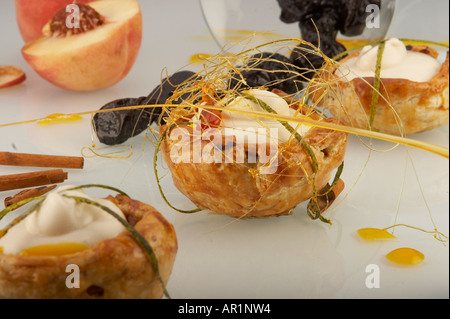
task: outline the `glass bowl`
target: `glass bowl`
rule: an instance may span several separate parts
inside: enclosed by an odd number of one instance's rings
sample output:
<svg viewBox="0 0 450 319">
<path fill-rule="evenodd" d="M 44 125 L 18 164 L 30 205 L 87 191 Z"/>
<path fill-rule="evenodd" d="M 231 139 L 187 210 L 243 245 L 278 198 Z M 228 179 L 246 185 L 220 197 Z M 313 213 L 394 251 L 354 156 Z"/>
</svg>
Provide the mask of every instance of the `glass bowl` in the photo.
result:
<svg viewBox="0 0 450 319">
<path fill-rule="evenodd" d="M 285 23 L 280 20 L 281 10 L 277 0 L 260 0 L 256 1 L 242 0 L 199 0 L 201 9 L 205 23 L 214 40 L 221 50 L 225 45 L 239 44 L 249 46 L 257 46 L 261 44 L 281 39 L 298 38 L 302 36 L 299 28 L 298 23 Z M 351 37 L 347 37 L 338 32 L 337 38 L 348 42 L 349 40 L 354 41 L 363 40 L 368 42 L 385 38 L 388 33 L 395 11 L 397 0 L 382 0 L 382 5 L 377 15 L 373 12 L 378 23 L 377 27 L 366 28 L 361 35 Z"/>
</svg>

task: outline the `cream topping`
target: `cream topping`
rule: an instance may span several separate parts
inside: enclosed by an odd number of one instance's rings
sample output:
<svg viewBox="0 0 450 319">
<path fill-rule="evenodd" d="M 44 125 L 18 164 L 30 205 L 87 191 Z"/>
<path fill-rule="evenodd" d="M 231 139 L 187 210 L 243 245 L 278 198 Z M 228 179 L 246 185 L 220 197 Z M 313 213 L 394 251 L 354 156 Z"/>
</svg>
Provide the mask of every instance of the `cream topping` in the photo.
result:
<svg viewBox="0 0 450 319">
<path fill-rule="evenodd" d="M 258 144 L 264 143 L 265 144 L 269 143 L 268 137 L 282 143 L 288 141 L 292 134 L 276 119 L 258 118 L 248 115 L 241 114 L 237 112 L 230 112 L 222 111 L 222 117 L 226 135 L 233 135 L 239 138 L 254 133 L 257 137 Z M 295 110 L 291 109 L 288 104 L 283 98 L 276 94 L 268 91 L 257 89 L 251 89 L 248 94 L 264 102 L 280 115 L 291 116 L 295 115 Z M 227 109 L 253 111 L 262 112 L 266 112 L 260 105 L 242 96 L 239 96 L 227 105 Z M 293 128 L 297 128 L 297 132 L 302 136 L 308 132 L 311 127 L 293 122 L 288 124 Z"/>
<path fill-rule="evenodd" d="M 71 242 L 92 245 L 102 240 L 115 237 L 125 229 L 121 223 L 102 209 L 93 205 L 82 203 L 77 203 L 74 199 L 65 197 L 62 195 L 82 197 L 89 199 L 109 208 L 120 216 L 124 218 L 122 211 L 113 203 L 106 199 L 94 198 L 87 195 L 81 190 L 68 190 L 71 186 L 65 186 L 57 189 L 48 195 L 39 208 L 8 231 L 0 240 L 0 247 L 3 247 L 3 254 L 18 254 L 25 249 L 41 245 L 65 243 Z"/>
<path fill-rule="evenodd" d="M 407 50 L 403 42 L 397 39 L 393 38 L 386 41 L 381 64 L 381 78 L 393 78 L 406 79 L 417 82 L 427 82 L 439 72 L 441 65 L 436 59 L 426 54 Z M 336 75 L 343 76 L 349 81 L 357 77 L 373 77 L 375 73 L 378 49 L 378 46 L 367 46 L 362 49 L 360 54 L 356 57 L 345 60 L 336 72 Z"/>
</svg>

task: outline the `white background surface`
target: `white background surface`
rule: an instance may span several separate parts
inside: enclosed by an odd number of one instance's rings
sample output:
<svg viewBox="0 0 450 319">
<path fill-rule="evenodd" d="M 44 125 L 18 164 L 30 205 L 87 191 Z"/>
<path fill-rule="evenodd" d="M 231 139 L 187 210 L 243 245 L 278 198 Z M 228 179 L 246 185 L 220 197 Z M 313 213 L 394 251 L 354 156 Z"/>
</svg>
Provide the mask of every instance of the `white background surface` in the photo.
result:
<svg viewBox="0 0 450 319">
<path fill-rule="evenodd" d="M 225 216 L 216 216 L 203 212 L 190 216 L 172 211 L 163 201 L 157 189 L 153 171 L 154 146 L 141 135 L 125 144 L 132 146 L 133 156 L 127 160 L 96 158 L 87 158 L 84 170 L 69 170 L 68 184 L 99 183 L 119 187 L 134 198 L 155 206 L 175 226 L 179 243 L 179 250 L 168 289 L 173 298 L 449 298 L 449 249 L 429 234 L 404 228 L 395 229 L 396 240 L 378 243 L 362 242 L 355 233 L 362 227 L 387 227 L 397 222 L 432 230 L 431 216 L 438 230 L 448 235 L 449 181 L 448 160 L 426 152 L 400 146 L 392 150 L 390 143 L 374 141 L 374 148 L 387 152 L 371 152 L 354 136 L 349 140 L 343 177 L 346 188 L 334 207 L 325 215 L 334 222 L 331 227 L 306 216 L 305 203 L 299 205 L 291 216 L 258 220 L 235 221 Z M 13 0 L 1 2 L 0 35 L 1 44 L 0 64 L 20 66 L 26 73 L 27 79 L 23 84 L 0 91 L 0 125 L 20 121 L 38 119 L 54 113 L 70 113 L 96 110 L 113 99 L 148 95 L 159 82 L 165 67 L 170 74 L 181 68 L 190 69 L 198 66 L 186 66 L 191 55 L 198 53 L 217 54 L 218 48 L 207 31 L 198 2 L 193 0 L 175 1 L 140 0 L 144 21 L 144 38 L 139 56 L 134 67 L 127 77 L 114 87 L 96 92 L 81 93 L 64 91 L 44 81 L 27 65 L 20 52 L 23 42 L 16 25 Z M 81 148 L 92 145 L 90 119 L 88 115 L 78 122 L 40 126 L 34 123 L 4 127 L 0 127 L 0 150 L 7 151 L 80 156 Z M 448 41 L 449 1 L 403 1 L 399 2 L 389 36 L 442 41 Z M 389 262 L 384 256 L 397 247 L 411 247 L 425 253 L 424 263 L 413 267 L 400 267 Z M 177 207 L 192 208 L 192 204 L 174 188 L 170 174 L 161 166 L 162 185 L 168 198 Z M 449 141 L 448 126 L 411 137 L 448 147 Z M 380 288 L 368 289 L 365 284 L 367 276 L 366 266 L 374 264 L 380 268 Z M 0 175 L 26 172 L 31 168 L 0 167 Z M 0 193 L 0 201 L 16 191 Z M 279 11 L 263 13 L 278 18 Z M 420 181 L 421 191 L 410 158 Z M 290 24 L 295 34 L 298 26 Z"/>
</svg>

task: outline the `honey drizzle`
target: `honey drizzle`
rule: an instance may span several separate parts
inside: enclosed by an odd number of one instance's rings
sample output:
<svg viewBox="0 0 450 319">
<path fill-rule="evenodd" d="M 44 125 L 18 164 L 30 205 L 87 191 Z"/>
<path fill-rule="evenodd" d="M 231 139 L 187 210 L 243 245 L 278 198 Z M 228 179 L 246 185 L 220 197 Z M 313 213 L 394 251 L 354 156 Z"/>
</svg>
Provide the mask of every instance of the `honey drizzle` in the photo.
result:
<svg viewBox="0 0 450 319">
<path fill-rule="evenodd" d="M 396 224 L 382 229 L 374 228 L 362 228 L 357 231 L 358 235 L 362 238 L 369 241 L 371 240 L 386 239 L 393 239 L 397 237 L 387 232 L 387 230 L 392 228 L 399 227 L 405 227 L 424 232 L 433 235 L 433 237 L 439 241 L 444 243 L 448 241 L 449 237 L 438 231 L 436 227 L 434 230 L 425 230 L 421 228 L 405 224 Z"/>
<path fill-rule="evenodd" d="M 41 119 L 37 120 L 37 124 L 43 125 L 56 123 L 59 122 L 68 122 L 77 121 L 82 119 L 82 117 L 76 114 L 71 114 L 55 113 L 47 116 Z"/>
<path fill-rule="evenodd" d="M 69 243 L 47 244 L 35 246 L 22 250 L 21 255 L 24 256 L 62 256 L 66 255 L 73 254 L 86 250 L 88 248 L 87 244 L 67 242 Z"/>
<path fill-rule="evenodd" d="M 362 238 L 367 241 L 381 240 L 388 239 L 392 239 L 396 238 L 395 236 L 387 232 L 386 229 L 370 228 L 362 228 L 357 231 L 358 235 Z"/>
<path fill-rule="evenodd" d="M 397 264 L 406 265 L 416 265 L 422 262 L 425 258 L 424 254 L 419 251 L 412 248 L 403 247 L 394 250 L 388 253 L 385 257 L 389 260 Z"/>
<path fill-rule="evenodd" d="M 388 229 L 401 226 L 407 227 L 427 233 L 433 234 L 433 237 L 439 241 L 444 242 L 448 241 L 449 237 L 445 235 L 437 230 L 436 228 L 432 231 L 428 231 L 417 227 L 404 224 L 397 224 L 382 229 L 374 228 L 362 228 L 357 231 L 358 235 L 362 238 L 367 241 L 383 240 L 388 239 L 395 239 L 396 237 L 388 232 L 387 231 Z M 422 262 L 425 258 L 423 253 L 415 249 L 407 247 L 403 247 L 394 250 L 385 255 L 387 259 L 397 264 L 404 265 L 416 265 Z"/>
</svg>

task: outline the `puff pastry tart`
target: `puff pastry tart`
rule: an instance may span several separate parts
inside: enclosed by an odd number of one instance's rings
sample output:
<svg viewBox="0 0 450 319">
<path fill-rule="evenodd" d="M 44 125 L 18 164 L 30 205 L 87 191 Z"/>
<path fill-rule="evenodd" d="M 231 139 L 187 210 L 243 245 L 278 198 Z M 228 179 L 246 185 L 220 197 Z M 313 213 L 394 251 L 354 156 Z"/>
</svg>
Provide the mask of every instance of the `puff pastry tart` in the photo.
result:
<svg viewBox="0 0 450 319">
<path fill-rule="evenodd" d="M 449 60 L 448 51 L 445 61 L 441 64 L 437 61 L 438 55 L 437 51 L 425 45 L 419 45 L 405 46 L 399 39 L 389 39 L 385 44 L 381 66 L 380 87 L 376 112 L 371 128 L 381 132 L 398 135 L 408 135 L 422 132 L 448 124 L 449 120 Z M 334 65 L 325 68 L 318 77 L 313 85 L 311 97 L 316 104 L 327 109 L 338 119 L 342 122 L 353 127 L 368 128 L 374 89 L 374 78 L 378 47 L 368 47 L 353 53 L 341 60 L 338 66 Z"/>
<path fill-rule="evenodd" d="M 3 251 L 0 255 L 0 298 L 36 299 L 145 298 L 162 298 L 163 288 L 147 255 L 130 233 L 115 219 L 103 211 L 95 211 L 96 207 L 87 208 L 88 212 L 75 210 L 69 214 L 58 212 L 43 213 L 44 205 L 11 228 L 0 240 Z M 149 242 L 157 258 L 162 281 L 166 284 L 171 273 L 177 250 L 177 239 L 172 225 L 153 207 L 123 195 L 102 199 L 101 204 L 109 207 L 123 216 Z M 58 197 L 49 204 L 49 210 L 65 207 L 67 212 L 73 206 L 62 206 L 73 199 Z"/>
<path fill-rule="evenodd" d="M 228 215 L 235 218 L 265 217 L 290 214 L 298 204 L 310 198 L 327 184 L 333 172 L 343 161 L 348 135 L 345 133 L 293 123 L 286 123 L 295 131 L 290 131 L 276 119 L 257 118 L 253 115 L 239 113 L 240 110 L 265 112 L 267 107 L 281 115 L 310 117 L 322 121 L 336 122 L 334 119 L 324 119 L 309 109 L 288 103 L 280 94 L 260 89 L 252 89 L 244 94 L 230 99 L 224 98 L 218 104 L 226 100 L 222 110 L 211 111 L 199 105 L 196 115 L 188 114 L 186 110 L 173 112 L 165 125 L 160 128 L 162 155 L 171 173 L 175 186 L 197 206 L 212 213 Z"/>
</svg>

